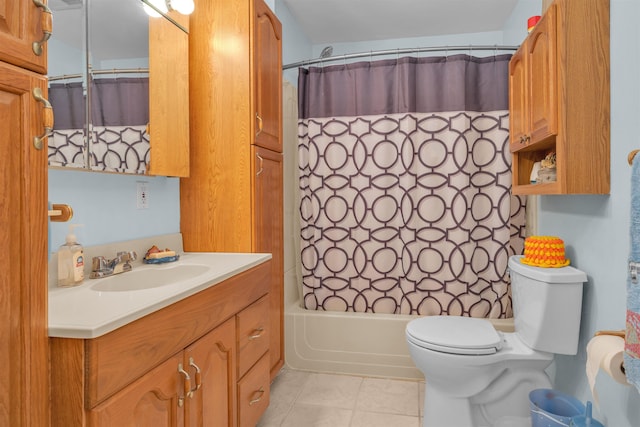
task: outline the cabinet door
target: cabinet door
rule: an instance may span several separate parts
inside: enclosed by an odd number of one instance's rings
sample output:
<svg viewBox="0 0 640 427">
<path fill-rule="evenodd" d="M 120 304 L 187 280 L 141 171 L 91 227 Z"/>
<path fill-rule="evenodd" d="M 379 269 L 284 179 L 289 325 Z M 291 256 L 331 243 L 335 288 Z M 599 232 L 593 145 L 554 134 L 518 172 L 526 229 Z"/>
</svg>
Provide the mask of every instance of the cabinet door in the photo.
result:
<svg viewBox="0 0 640 427">
<path fill-rule="evenodd" d="M 283 167 L 281 154 L 255 147 L 256 160 L 256 171 L 254 181 L 254 196 L 255 216 L 254 220 L 255 252 L 266 252 L 272 254 L 272 276 L 269 293 L 270 307 L 270 344 L 269 348 L 271 361 L 272 378 L 283 364 L 283 239 Z"/>
<path fill-rule="evenodd" d="M 179 353 L 161 364 L 90 411 L 88 418 L 88 425 L 94 427 L 102 426 L 159 427 L 184 427 L 184 407 L 180 400 L 184 393 L 184 378 L 177 370 L 182 361 L 182 353 Z"/>
<path fill-rule="evenodd" d="M 186 349 L 184 363 L 191 377 L 194 391 L 192 397 L 187 400 L 185 409 L 186 425 L 191 426 L 226 427 L 235 425 L 234 419 L 235 413 L 232 401 L 236 379 L 235 374 L 235 319 L 231 318 Z"/>
<path fill-rule="evenodd" d="M 558 110 L 558 75 L 556 53 L 556 8 L 554 4 L 548 10 L 533 30 L 527 42 L 528 57 L 527 62 L 530 74 L 530 90 L 529 95 L 530 119 L 530 135 L 532 144 L 544 140 L 557 134 Z"/>
<path fill-rule="evenodd" d="M 149 135 L 151 148 L 147 174 L 177 177 L 189 177 L 189 38 L 187 34 L 166 19 L 149 19 L 149 96 L 151 101 L 149 105 Z M 189 25 L 188 17 L 172 10 L 169 15 L 180 24 L 188 29 Z"/>
<path fill-rule="evenodd" d="M 282 93 L 281 24 L 263 0 L 255 0 L 254 69 L 255 88 L 256 128 L 255 145 L 282 153 Z"/>
<path fill-rule="evenodd" d="M 0 403 L 0 426 L 27 426 L 48 425 L 48 343 L 46 307 L 47 301 L 47 197 L 47 160 L 46 141 L 42 142 L 45 149 L 35 149 L 33 142 L 34 136 L 43 135 L 42 106 L 33 97 L 32 90 L 38 86 L 46 96 L 46 79 L 34 73 L 0 62 L 0 182 L 0 222 L 2 226 L 0 233 L 0 243 L 8 256 L 0 257 L 0 354 Z M 14 2 L 0 2 L 11 10 Z"/>
<path fill-rule="evenodd" d="M 525 146 L 529 128 L 529 111 L 527 103 L 528 83 L 528 77 L 526 65 L 526 46 L 522 46 L 512 57 L 509 66 L 509 98 L 510 114 L 509 118 L 510 122 L 510 148 L 512 152 L 524 147 Z"/>
<path fill-rule="evenodd" d="M 32 44 L 45 39 L 43 27 L 47 28 L 47 31 L 51 32 L 51 13 L 37 7 L 32 0 L 12 0 L 0 2 L 0 60 L 41 73 L 46 73 L 46 60 L 47 56 L 46 43 L 42 43 L 42 50 L 37 55 Z"/>
</svg>

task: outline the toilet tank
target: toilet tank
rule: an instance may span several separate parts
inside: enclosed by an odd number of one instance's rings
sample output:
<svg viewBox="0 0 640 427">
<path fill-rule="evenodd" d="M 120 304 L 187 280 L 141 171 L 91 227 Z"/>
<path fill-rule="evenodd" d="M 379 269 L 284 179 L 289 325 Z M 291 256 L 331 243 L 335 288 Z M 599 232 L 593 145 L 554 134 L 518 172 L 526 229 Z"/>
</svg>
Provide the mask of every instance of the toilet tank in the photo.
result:
<svg viewBox="0 0 640 427">
<path fill-rule="evenodd" d="M 560 268 L 544 268 L 525 265 L 520 262 L 521 256 L 511 256 L 508 263 L 511 280 L 511 284 L 515 331 L 528 346 L 534 349 L 551 353 L 573 355 L 577 353 L 581 315 L 583 284 L 587 279 L 586 273 L 569 266 Z"/>
</svg>

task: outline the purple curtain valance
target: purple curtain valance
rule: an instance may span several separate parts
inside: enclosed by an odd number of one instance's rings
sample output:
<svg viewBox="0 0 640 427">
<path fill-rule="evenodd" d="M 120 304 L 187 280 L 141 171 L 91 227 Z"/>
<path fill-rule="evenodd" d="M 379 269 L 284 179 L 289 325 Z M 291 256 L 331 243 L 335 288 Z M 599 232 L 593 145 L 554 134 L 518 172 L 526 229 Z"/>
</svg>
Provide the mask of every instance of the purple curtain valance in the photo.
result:
<svg viewBox="0 0 640 427">
<path fill-rule="evenodd" d="M 149 100 L 148 77 L 132 77 L 130 78 L 103 78 L 93 80 L 91 87 L 91 123 L 95 126 L 131 126 L 146 125 L 149 121 Z M 54 128 L 57 130 L 62 129 L 82 129 L 85 125 L 85 90 L 82 82 L 60 83 L 51 84 L 49 88 L 49 98 L 54 110 L 55 118 Z"/>
<path fill-rule="evenodd" d="M 300 68 L 298 82 L 299 94 L 299 118 L 360 116 L 414 112 L 423 113 L 451 111 L 495 111 L 508 109 L 508 79 L 503 78 L 508 74 L 508 64 L 512 54 L 507 54 L 480 58 L 462 54 L 444 57 L 403 58 L 369 62 L 362 62 L 322 67 Z"/>
</svg>

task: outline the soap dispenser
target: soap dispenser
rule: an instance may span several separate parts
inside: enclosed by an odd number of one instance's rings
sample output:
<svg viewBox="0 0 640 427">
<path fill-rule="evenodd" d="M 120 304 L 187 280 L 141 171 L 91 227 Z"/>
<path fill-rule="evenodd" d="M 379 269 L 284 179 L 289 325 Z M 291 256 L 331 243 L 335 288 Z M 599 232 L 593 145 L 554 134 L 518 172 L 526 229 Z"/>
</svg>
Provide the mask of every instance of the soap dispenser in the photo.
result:
<svg viewBox="0 0 640 427">
<path fill-rule="evenodd" d="M 69 233 L 67 234 L 65 244 L 61 245 L 58 251 L 58 287 L 65 287 L 80 285 L 84 279 L 84 258 L 83 247 L 77 240 L 73 230 L 82 225 L 76 224 L 69 224 Z"/>
</svg>

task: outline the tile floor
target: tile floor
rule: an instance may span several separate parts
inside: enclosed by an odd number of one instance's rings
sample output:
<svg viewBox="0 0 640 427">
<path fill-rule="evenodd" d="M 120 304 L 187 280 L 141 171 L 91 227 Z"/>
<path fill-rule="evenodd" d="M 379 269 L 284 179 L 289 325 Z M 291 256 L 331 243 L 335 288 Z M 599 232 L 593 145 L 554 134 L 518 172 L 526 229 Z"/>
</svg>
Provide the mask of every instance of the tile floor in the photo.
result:
<svg viewBox="0 0 640 427">
<path fill-rule="evenodd" d="M 398 380 L 298 371 L 284 368 L 271 385 L 270 405 L 258 424 L 259 427 L 421 427 L 424 381 Z"/>
</svg>

